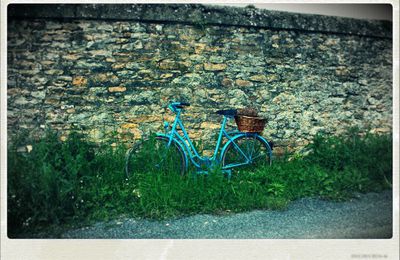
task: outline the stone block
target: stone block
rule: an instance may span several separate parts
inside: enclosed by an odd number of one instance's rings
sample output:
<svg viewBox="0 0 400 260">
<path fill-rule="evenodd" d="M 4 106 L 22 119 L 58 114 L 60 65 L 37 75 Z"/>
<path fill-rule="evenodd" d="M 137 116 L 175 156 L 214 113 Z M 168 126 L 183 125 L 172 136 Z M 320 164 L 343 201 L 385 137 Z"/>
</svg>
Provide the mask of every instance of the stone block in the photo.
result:
<svg viewBox="0 0 400 260">
<path fill-rule="evenodd" d="M 124 92 L 126 91 L 126 87 L 120 86 L 116 87 L 110 87 L 109 86 L 108 91 L 112 93 L 115 92 Z"/>
<path fill-rule="evenodd" d="M 46 91 L 34 91 L 36 92 L 31 92 L 31 96 L 39 99 L 44 99 L 46 94 Z"/>
<path fill-rule="evenodd" d="M 205 129 L 218 129 L 222 126 L 219 124 L 207 122 L 203 122 L 200 124 L 200 128 Z"/>
<path fill-rule="evenodd" d="M 136 139 L 140 139 L 142 136 L 142 131 L 139 130 L 137 124 L 126 123 L 120 126 L 122 127 L 120 128 L 116 131 L 122 134 L 126 133 L 133 134 L 135 140 Z"/>
<path fill-rule="evenodd" d="M 195 54 L 201 54 L 205 49 L 207 45 L 203 43 L 198 43 L 196 44 L 195 45 Z"/>
<path fill-rule="evenodd" d="M 174 74 L 168 73 L 164 73 L 166 74 L 161 74 L 160 77 L 161 79 L 165 79 L 170 78 L 174 76 Z"/>
<path fill-rule="evenodd" d="M 124 123 L 126 124 L 122 124 L 121 127 L 121 128 L 125 129 L 134 128 L 138 128 L 138 124 L 136 123 Z"/>
<path fill-rule="evenodd" d="M 235 82 L 237 86 L 242 87 L 248 87 L 253 86 L 253 83 L 249 81 L 240 79 L 237 79 Z"/>
<path fill-rule="evenodd" d="M 29 103 L 30 103 L 25 97 L 21 96 L 14 100 L 14 104 L 19 105 L 25 105 Z"/>
<path fill-rule="evenodd" d="M 86 78 L 82 76 L 76 76 L 78 77 L 74 77 L 72 81 L 72 85 L 79 87 L 84 87 L 86 86 L 88 82 L 87 78 Z"/>
<path fill-rule="evenodd" d="M 204 65 L 204 69 L 207 71 L 222 71 L 226 69 L 227 67 L 227 65 L 225 64 L 217 64 L 209 63 L 205 63 Z"/>
<path fill-rule="evenodd" d="M 268 78 L 264 75 L 255 75 L 253 77 L 252 75 L 249 79 L 252 81 L 259 82 L 264 82 L 268 81 Z"/>
<path fill-rule="evenodd" d="M 105 50 L 91 50 L 93 51 L 89 51 L 89 54 L 93 56 L 98 56 L 109 57 L 113 54 L 109 51 Z"/>
<path fill-rule="evenodd" d="M 223 86 L 228 87 L 232 86 L 233 85 L 233 81 L 232 80 L 228 78 L 224 78 L 221 83 Z"/>
<path fill-rule="evenodd" d="M 211 56 L 209 59 L 210 62 L 213 63 L 224 63 L 225 59 L 225 57 L 219 56 Z"/>
<path fill-rule="evenodd" d="M 61 75 L 65 72 L 63 70 L 55 69 L 49 69 L 51 70 L 47 70 L 46 69 L 45 74 L 50 75 Z"/>
</svg>

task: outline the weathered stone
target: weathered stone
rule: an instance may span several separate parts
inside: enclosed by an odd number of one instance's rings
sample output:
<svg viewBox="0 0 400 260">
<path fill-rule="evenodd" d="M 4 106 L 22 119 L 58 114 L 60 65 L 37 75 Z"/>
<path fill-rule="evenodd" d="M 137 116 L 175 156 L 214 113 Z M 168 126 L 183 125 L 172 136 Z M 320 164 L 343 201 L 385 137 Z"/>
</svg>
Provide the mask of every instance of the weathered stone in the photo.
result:
<svg viewBox="0 0 400 260">
<path fill-rule="evenodd" d="M 179 65 L 180 69 L 186 69 L 191 66 L 192 63 L 189 61 L 182 61 L 178 62 L 180 66 Z"/>
<path fill-rule="evenodd" d="M 225 58 L 221 56 L 211 56 L 209 59 L 210 62 L 213 63 L 223 63 L 225 60 Z"/>
<path fill-rule="evenodd" d="M 197 54 L 201 54 L 204 50 L 206 48 L 206 44 L 202 43 L 198 43 L 196 44 L 195 45 L 195 53 Z"/>
<path fill-rule="evenodd" d="M 32 97 L 34 97 L 40 99 L 44 99 L 46 94 L 46 91 L 38 91 L 34 92 L 31 92 Z"/>
<path fill-rule="evenodd" d="M 179 69 L 179 64 L 177 62 L 170 60 L 165 60 L 161 61 L 158 65 L 159 68 L 163 70 L 172 70 Z"/>
<path fill-rule="evenodd" d="M 124 123 L 126 124 L 122 124 L 120 129 L 118 129 L 118 132 L 123 133 L 128 133 L 133 134 L 135 140 L 136 139 L 140 139 L 142 136 L 142 132 L 138 129 L 138 125 L 136 124 L 128 123 Z"/>
<path fill-rule="evenodd" d="M 158 31 L 162 31 L 163 27 L 163 26 L 159 24 L 155 26 L 156 30 Z"/>
<path fill-rule="evenodd" d="M 105 50 L 91 50 L 93 51 L 89 51 L 90 55 L 97 56 L 101 56 L 108 57 L 112 55 L 113 54 L 109 51 Z"/>
<path fill-rule="evenodd" d="M 104 136 L 104 133 L 98 129 L 93 129 L 89 131 L 89 137 L 93 139 L 95 141 L 100 142 Z"/>
<path fill-rule="evenodd" d="M 189 58 L 191 60 L 195 62 L 199 62 L 197 63 L 203 62 L 206 58 L 204 56 L 196 54 L 192 54 L 194 55 L 190 55 Z"/>
<path fill-rule="evenodd" d="M 120 86 L 116 87 L 109 87 L 108 90 L 110 92 L 124 92 L 126 91 L 126 87 Z"/>
<path fill-rule="evenodd" d="M 82 76 L 78 76 L 78 77 L 73 78 L 72 83 L 73 85 L 78 87 L 82 87 L 86 86 L 88 82 L 87 78 L 86 78 Z"/>
<path fill-rule="evenodd" d="M 252 81 L 260 82 L 264 82 L 268 81 L 268 78 L 264 75 L 254 75 L 255 76 L 251 76 L 249 79 Z"/>
<path fill-rule="evenodd" d="M 271 74 L 267 76 L 266 77 L 266 82 L 272 82 L 278 80 L 278 76 L 275 74 Z"/>
<path fill-rule="evenodd" d="M 232 86 L 233 85 L 233 81 L 231 79 L 225 78 L 224 78 L 221 83 L 222 83 L 223 86 L 228 87 Z"/>
<path fill-rule="evenodd" d="M 58 98 L 46 98 L 45 100 L 45 104 L 50 105 L 54 105 L 52 106 L 57 105 L 60 103 L 60 99 Z"/>
<path fill-rule="evenodd" d="M 364 79 L 362 79 L 358 81 L 359 84 L 365 86 L 369 85 L 368 84 L 368 80 Z"/>
<path fill-rule="evenodd" d="M 161 120 L 161 115 L 144 115 L 140 116 L 137 116 L 133 118 L 128 119 L 129 122 L 136 124 L 151 122 L 156 122 Z M 173 117 L 169 117 L 169 119 L 167 114 L 167 120 L 169 120 L 173 119 Z M 133 125 L 132 127 L 134 127 Z"/>
<path fill-rule="evenodd" d="M 70 43 L 66 42 L 62 42 L 52 41 L 49 46 L 49 47 L 53 48 L 57 48 L 64 49 L 70 47 Z M 53 39 L 56 40 L 58 39 Z"/>
<path fill-rule="evenodd" d="M 54 61 L 45 60 L 43 61 L 42 61 L 39 63 L 45 66 L 53 65 L 55 62 Z M 51 73 L 53 74 L 50 73 L 46 73 L 51 75 L 54 74 L 56 73 Z"/>
<path fill-rule="evenodd" d="M 126 67 L 126 64 L 124 63 L 115 63 L 110 66 L 115 70 L 121 69 Z"/>
<path fill-rule="evenodd" d="M 137 72 L 138 75 L 143 76 L 152 75 L 153 73 L 153 71 L 151 70 L 141 70 Z"/>
<path fill-rule="evenodd" d="M 76 64 L 76 68 L 88 69 L 92 70 L 95 69 L 97 70 L 102 69 L 106 69 L 106 67 L 105 65 L 101 63 L 89 62 L 81 60 L 78 60 Z"/>
<path fill-rule="evenodd" d="M 370 130 L 371 133 L 391 133 L 391 129 L 388 127 L 381 127 L 379 128 L 375 128 Z"/>
<path fill-rule="evenodd" d="M 22 97 L 19 97 L 13 102 L 17 105 L 25 105 L 29 103 L 30 103 L 25 97 L 21 96 Z"/>
<path fill-rule="evenodd" d="M 112 63 L 116 62 L 115 58 L 111 57 L 107 57 L 106 60 L 106 62 L 111 62 Z"/>
<path fill-rule="evenodd" d="M 202 122 L 200 126 L 200 128 L 205 129 L 218 129 L 222 126 L 219 124 L 212 123 L 206 122 Z"/>
<path fill-rule="evenodd" d="M 139 69 L 140 67 L 140 65 L 138 63 L 134 62 L 128 62 L 130 63 L 126 63 L 125 68 L 128 69 Z"/>
<path fill-rule="evenodd" d="M 204 65 L 204 69 L 207 71 L 222 71 L 226 69 L 227 67 L 227 65 L 225 64 L 217 64 L 209 63 L 205 63 Z"/>
<path fill-rule="evenodd" d="M 165 79 L 173 77 L 174 75 L 170 73 L 166 73 L 161 75 L 160 76 L 161 79 Z"/>
<path fill-rule="evenodd" d="M 109 75 L 108 75 L 105 73 L 101 73 L 99 74 L 98 74 L 95 76 L 94 77 L 95 80 L 99 82 L 108 82 L 109 80 Z"/>
<path fill-rule="evenodd" d="M 137 128 L 138 126 L 138 124 L 134 123 L 124 123 L 126 124 L 122 124 L 121 126 L 123 129 L 128 128 Z"/>
<path fill-rule="evenodd" d="M 112 119 L 112 115 L 106 112 L 101 112 L 103 113 L 96 114 L 91 117 L 91 120 L 94 122 L 106 122 L 111 120 Z"/>
<path fill-rule="evenodd" d="M 249 81 L 240 79 L 237 79 L 235 82 L 237 86 L 242 87 L 248 87 L 253 85 L 254 84 Z"/>
<path fill-rule="evenodd" d="M 71 122 L 76 122 L 81 123 L 83 122 L 90 117 L 90 114 L 86 112 L 82 112 L 78 114 L 71 114 L 68 119 Z"/>
<path fill-rule="evenodd" d="M 339 66 L 335 71 L 335 74 L 338 76 L 344 76 L 348 75 L 350 71 L 349 70 L 347 67 L 343 66 Z"/>
<path fill-rule="evenodd" d="M 47 70 L 46 69 L 45 74 L 52 75 L 59 75 L 63 74 L 63 70 L 51 69 L 52 70 Z"/>
<path fill-rule="evenodd" d="M 69 82 L 70 82 L 74 79 L 70 76 L 58 76 L 57 79 L 58 80 Z"/>
<path fill-rule="evenodd" d="M 102 31 L 112 32 L 113 30 L 113 26 L 109 24 L 104 23 L 99 25 L 96 28 L 97 30 Z"/>
<path fill-rule="evenodd" d="M 143 45 L 141 41 L 140 42 L 139 40 L 135 42 L 134 45 L 134 49 L 143 49 Z"/>
<path fill-rule="evenodd" d="M 38 69 L 35 69 L 31 70 L 19 70 L 19 73 L 25 76 L 33 76 L 39 73 L 40 71 Z"/>
</svg>

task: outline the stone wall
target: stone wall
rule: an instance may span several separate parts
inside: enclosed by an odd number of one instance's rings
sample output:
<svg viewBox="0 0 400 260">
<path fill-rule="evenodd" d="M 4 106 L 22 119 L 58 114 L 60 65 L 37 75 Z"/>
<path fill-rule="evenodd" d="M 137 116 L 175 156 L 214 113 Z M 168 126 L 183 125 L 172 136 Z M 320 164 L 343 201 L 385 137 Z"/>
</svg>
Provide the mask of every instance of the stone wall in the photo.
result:
<svg viewBox="0 0 400 260">
<path fill-rule="evenodd" d="M 115 134 L 123 141 L 141 137 L 152 131 L 161 130 L 164 107 L 171 101 L 186 101 L 193 105 L 182 115 L 190 134 L 194 139 L 213 140 L 222 118 L 212 112 L 219 109 L 255 106 L 268 121 L 263 135 L 277 144 L 279 149 L 300 147 L 308 143 L 317 132 L 322 130 L 331 134 L 339 133 L 350 126 L 369 127 L 378 132 L 390 132 L 392 123 L 392 50 L 391 23 L 380 21 L 366 21 L 344 18 L 276 12 L 249 8 L 238 8 L 195 5 L 9 5 L 7 58 L 8 62 L 8 134 L 12 135 L 22 129 L 28 129 L 39 135 L 46 126 L 60 131 L 62 139 L 73 129 L 87 133 L 90 139 L 103 140 Z M 173 118 L 170 113 L 165 113 L 167 119 Z"/>
</svg>

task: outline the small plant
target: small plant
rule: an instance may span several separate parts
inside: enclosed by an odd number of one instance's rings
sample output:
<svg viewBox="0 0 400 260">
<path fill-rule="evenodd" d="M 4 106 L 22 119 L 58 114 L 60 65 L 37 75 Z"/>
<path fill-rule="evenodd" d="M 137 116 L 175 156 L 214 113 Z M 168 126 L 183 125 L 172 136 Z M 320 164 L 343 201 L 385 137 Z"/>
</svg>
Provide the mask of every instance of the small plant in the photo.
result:
<svg viewBox="0 0 400 260">
<path fill-rule="evenodd" d="M 284 197 L 270 197 L 267 202 L 267 207 L 272 210 L 281 210 L 286 209 L 289 203 L 289 199 L 288 199 Z"/>
<path fill-rule="evenodd" d="M 281 197 L 285 192 L 285 185 L 280 183 L 272 183 L 269 185 L 268 186 L 267 190 L 268 194 L 269 194 L 276 197 Z"/>
<path fill-rule="evenodd" d="M 378 135 L 369 133 L 363 134 L 356 128 L 351 128 L 343 136 L 330 136 L 319 134 L 315 137 L 313 142 L 308 148 L 312 152 L 304 159 L 308 162 L 317 164 L 329 170 L 339 171 L 343 171 L 347 168 L 356 168 L 364 173 L 363 175 L 375 181 L 379 182 L 383 179 L 387 179 L 390 183 L 392 179 L 392 147 L 390 135 Z"/>
<path fill-rule="evenodd" d="M 97 146 L 85 140 L 83 136 L 73 132 L 66 141 L 62 142 L 55 132 L 49 132 L 40 141 L 30 140 L 11 142 L 8 147 L 8 223 L 11 233 L 23 230 L 33 230 L 41 226 L 50 225 L 56 225 L 73 221 L 78 221 L 86 218 L 95 211 L 99 214 L 108 207 L 117 208 L 129 201 L 123 201 L 127 197 L 123 190 L 119 190 L 120 185 L 125 187 L 122 168 L 124 163 L 122 154 L 125 149 L 118 148 L 113 150 L 110 145 Z M 18 148 L 15 144 L 21 145 L 23 143 L 31 143 L 32 151 L 28 153 L 18 152 Z M 116 200 L 111 203 L 104 199 L 112 195 Z"/>
</svg>

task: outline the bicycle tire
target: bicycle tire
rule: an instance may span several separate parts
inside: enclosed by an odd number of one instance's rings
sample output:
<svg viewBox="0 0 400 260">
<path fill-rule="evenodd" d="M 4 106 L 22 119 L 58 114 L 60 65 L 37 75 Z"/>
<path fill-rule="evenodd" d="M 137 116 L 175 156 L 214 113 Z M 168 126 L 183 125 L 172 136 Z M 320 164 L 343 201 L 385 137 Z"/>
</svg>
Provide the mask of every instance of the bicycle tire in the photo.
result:
<svg viewBox="0 0 400 260">
<path fill-rule="evenodd" d="M 176 173 L 182 175 L 186 174 L 186 162 L 184 152 L 177 142 L 173 140 L 169 148 L 166 148 L 169 141 L 168 137 L 156 136 L 153 144 L 150 139 L 141 141 L 137 143 L 130 149 L 127 152 L 125 160 L 125 173 L 127 178 L 131 177 L 133 173 L 146 172 Z"/>
<path fill-rule="evenodd" d="M 248 158 L 252 158 L 252 161 L 245 165 L 239 167 L 241 168 L 258 166 L 265 165 L 271 166 L 272 162 L 272 151 L 268 143 L 258 135 L 243 135 L 234 140 L 234 143 L 232 141 L 225 150 L 221 160 L 222 167 L 226 167 L 230 164 L 237 163 L 244 163 L 245 158 L 237 149 L 234 144 L 238 145 Z M 232 167 L 233 169 L 238 167 Z"/>
</svg>

